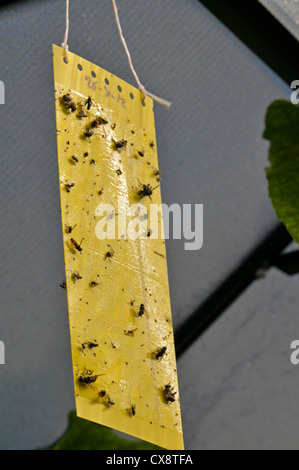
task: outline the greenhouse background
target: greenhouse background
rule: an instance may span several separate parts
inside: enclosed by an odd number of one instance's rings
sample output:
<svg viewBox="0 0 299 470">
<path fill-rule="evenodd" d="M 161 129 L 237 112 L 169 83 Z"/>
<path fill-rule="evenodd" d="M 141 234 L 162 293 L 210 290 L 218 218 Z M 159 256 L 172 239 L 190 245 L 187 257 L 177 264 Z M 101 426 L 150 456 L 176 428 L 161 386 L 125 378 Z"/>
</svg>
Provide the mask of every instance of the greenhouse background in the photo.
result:
<svg viewBox="0 0 299 470">
<path fill-rule="evenodd" d="M 184 0 L 118 0 L 123 29 L 138 73 L 145 87 L 173 102 L 170 110 L 156 103 L 154 107 L 160 168 L 164 170 L 161 183 L 162 199 L 165 204 L 204 204 L 204 245 L 198 252 L 185 251 L 184 240 L 166 240 L 170 290 L 177 355 L 185 449 L 208 450 L 290 450 L 298 447 L 299 415 L 298 400 L 299 378 L 297 368 L 290 361 L 290 344 L 299 337 L 297 310 L 299 300 L 298 275 L 290 276 L 276 267 L 263 265 L 268 256 L 295 249 L 295 245 L 278 220 L 269 200 L 265 170 L 268 164 L 268 143 L 263 137 L 267 107 L 276 99 L 290 100 L 290 83 L 299 78 L 297 63 L 299 9 L 296 2 L 249 1 L 257 15 L 248 16 L 240 2 Z M 58 178 L 52 58 L 52 44 L 62 44 L 65 24 L 65 2 L 56 0 L 23 0 L 3 3 L 0 8 L 0 79 L 5 85 L 5 104 L 0 106 L 1 176 L 1 296 L 0 339 L 5 345 L 5 364 L 0 366 L 0 449 L 34 449 L 49 446 L 63 434 L 67 426 L 68 414 L 75 409 L 66 295 L 60 284 L 64 277 Z M 134 81 L 118 35 L 110 1 L 72 0 L 71 4 L 69 49 L 134 85 Z"/>
</svg>

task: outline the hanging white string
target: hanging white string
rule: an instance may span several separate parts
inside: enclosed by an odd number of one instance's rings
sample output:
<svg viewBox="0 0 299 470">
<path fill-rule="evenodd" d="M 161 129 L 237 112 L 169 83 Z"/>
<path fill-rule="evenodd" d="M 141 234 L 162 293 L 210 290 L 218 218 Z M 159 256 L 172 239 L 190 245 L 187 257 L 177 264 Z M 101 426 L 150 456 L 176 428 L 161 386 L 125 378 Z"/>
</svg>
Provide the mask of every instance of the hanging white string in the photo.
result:
<svg viewBox="0 0 299 470">
<path fill-rule="evenodd" d="M 140 81 L 136 71 L 133 65 L 132 59 L 127 44 L 123 35 L 118 12 L 117 6 L 115 0 L 111 0 L 114 12 L 116 22 L 121 40 L 128 58 L 129 65 L 134 76 L 137 84 L 140 90 L 144 96 L 148 96 L 159 103 L 168 107 L 169 107 L 173 104 L 171 102 L 161 98 L 147 91 Z M 66 61 L 68 57 L 69 48 L 68 44 L 69 24 L 69 0 L 66 0 L 66 22 L 64 39 L 61 45 L 65 50 Z"/>
<path fill-rule="evenodd" d="M 116 23 L 118 28 L 120 37 L 122 42 L 129 61 L 129 65 L 137 83 L 139 88 L 143 94 L 148 96 L 152 98 L 154 100 L 165 106 L 169 107 L 173 104 L 172 103 L 157 96 L 147 91 L 140 81 L 136 71 L 133 65 L 131 55 L 124 37 L 123 34 L 118 13 L 117 5 L 115 0 L 111 0 L 115 16 Z"/>
<path fill-rule="evenodd" d="M 65 50 L 66 60 L 68 60 L 68 54 L 69 50 L 68 43 L 69 25 L 69 0 L 66 0 L 66 22 L 65 33 L 63 43 L 61 43 L 61 48 L 62 46 Z"/>
</svg>

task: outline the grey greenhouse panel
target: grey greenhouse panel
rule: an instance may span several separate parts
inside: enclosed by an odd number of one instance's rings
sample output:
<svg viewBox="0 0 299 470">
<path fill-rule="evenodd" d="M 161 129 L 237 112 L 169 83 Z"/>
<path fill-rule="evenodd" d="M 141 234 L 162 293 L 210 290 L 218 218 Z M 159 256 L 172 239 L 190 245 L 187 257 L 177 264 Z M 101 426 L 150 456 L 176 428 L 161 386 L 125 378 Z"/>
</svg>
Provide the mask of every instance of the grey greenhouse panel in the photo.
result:
<svg viewBox="0 0 299 470">
<path fill-rule="evenodd" d="M 166 240 L 167 258 L 174 331 L 178 330 L 190 316 L 243 261 L 279 224 L 269 199 L 265 172 L 269 144 L 263 137 L 266 110 L 273 100 L 290 98 L 290 88 L 197 0 L 127 0 L 118 2 L 123 30 L 138 74 L 148 90 L 173 102 L 170 109 L 155 103 L 154 107 L 163 204 L 203 204 L 203 245 L 200 250 L 186 251 L 184 238 Z M 0 339 L 5 347 L 5 364 L 0 364 L 0 449 L 34 449 L 51 445 L 66 430 L 68 413 L 74 410 L 73 382 L 67 299 L 60 285 L 65 276 L 61 231 L 52 58 L 52 44 L 62 44 L 65 25 L 65 2 L 54 0 L 32 0 L 1 5 L 1 21 L 0 79 L 5 86 L 5 104 L 0 106 L 1 174 L 1 294 Z M 297 412 L 294 408 L 297 378 L 288 358 L 289 341 L 293 338 L 297 297 L 296 277 L 291 280 L 273 270 L 268 277 L 250 288 L 203 337 L 198 339 L 178 360 L 178 366 L 184 435 L 187 449 L 258 447 L 293 446 Z M 118 33 L 110 2 L 73 0 L 71 4 L 69 42 L 70 50 L 128 82 L 135 85 Z M 287 431 L 286 423 L 289 418 L 293 424 Z"/>
</svg>

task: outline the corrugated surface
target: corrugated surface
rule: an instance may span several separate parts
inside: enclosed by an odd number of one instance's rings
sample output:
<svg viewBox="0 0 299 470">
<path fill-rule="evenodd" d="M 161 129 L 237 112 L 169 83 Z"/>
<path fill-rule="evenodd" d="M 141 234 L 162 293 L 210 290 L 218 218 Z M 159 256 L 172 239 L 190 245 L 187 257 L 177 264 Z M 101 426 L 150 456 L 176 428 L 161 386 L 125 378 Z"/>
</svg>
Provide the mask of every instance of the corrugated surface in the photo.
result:
<svg viewBox="0 0 299 470">
<path fill-rule="evenodd" d="M 266 164 L 268 144 L 261 139 L 265 109 L 272 99 L 289 97 L 289 89 L 206 10 L 195 0 L 118 0 L 123 29 L 137 70 L 144 85 L 151 91 L 174 102 L 171 110 L 155 105 L 156 128 L 160 166 L 164 170 L 161 188 L 163 203 L 204 203 L 204 249 L 194 253 L 184 251 L 184 240 L 167 241 L 168 264 L 174 328 L 193 310 L 276 224 L 276 218 L 268 200 L 263 168 Z M 2 204 L 1 209 L 1 300 L 0 335 L 6 346 L 6 365 L 0 368 L 0 448 L 32 448 L 50 443 L 64 430 L 67 412 L 74 408 L 67 311 L 65 292 L 58 286 L 64 277 L 64 271 L 57 180 L 56 137 L 51 44 L 62 42 L 64 31 L 64 2 L 46 0 L 16 3 L 0 11 L 0 48 L 1 77 L 6 87 L 6 104 L 0 107 L 1 171 Z M 69 46 L 71 50 L 129 82 L 134 84 L 117 32 L 110 2 L 84 1 L 71 1 Z"/>
</svg>

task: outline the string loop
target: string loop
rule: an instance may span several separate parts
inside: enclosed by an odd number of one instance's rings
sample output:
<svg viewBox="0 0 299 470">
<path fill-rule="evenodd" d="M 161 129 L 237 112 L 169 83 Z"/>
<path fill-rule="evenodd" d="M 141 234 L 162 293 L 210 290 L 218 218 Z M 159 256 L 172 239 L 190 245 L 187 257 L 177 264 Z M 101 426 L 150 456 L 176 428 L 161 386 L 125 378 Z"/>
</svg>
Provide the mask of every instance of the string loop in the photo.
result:
<svg viewBox="0 0 299 470">
<path fill-rule="evenodd" d="M 68 60 L 68 56 L 69 48 L 68 43 L 69 25 L 69 0 L 66 0 L 66 25 L 64 39 L 62 43 L 61 44 L 61 48 L 62 46 L 65 50 L 65 54 L 67 62 Z"/>
<path fill-rule="evenodd" d="M 129 65 L 133 74 L 139 89 L 142 95 L 142 101 L 144 101 L 146 95 L 159 103 L 169 108 L 172 104 L 171 102 L 161 98 L 147 91 L 143 84 L 141 83 L 137 73 L 133 65 L 132 58 L 123 34 L 116 3 L 116 0 L 111 0 L 114 12 L 115 18 L 119 33 L 120 37 L 122 43 L 128 58 Z M 66 23 L 64 39 L 60 46 L 64 48 L 66 60 L 68 60 L 69 47 L 68 45 L 69 23 L 70 23 L 69 18 L 69 0 L 66 0 Z"/>
</svg>

